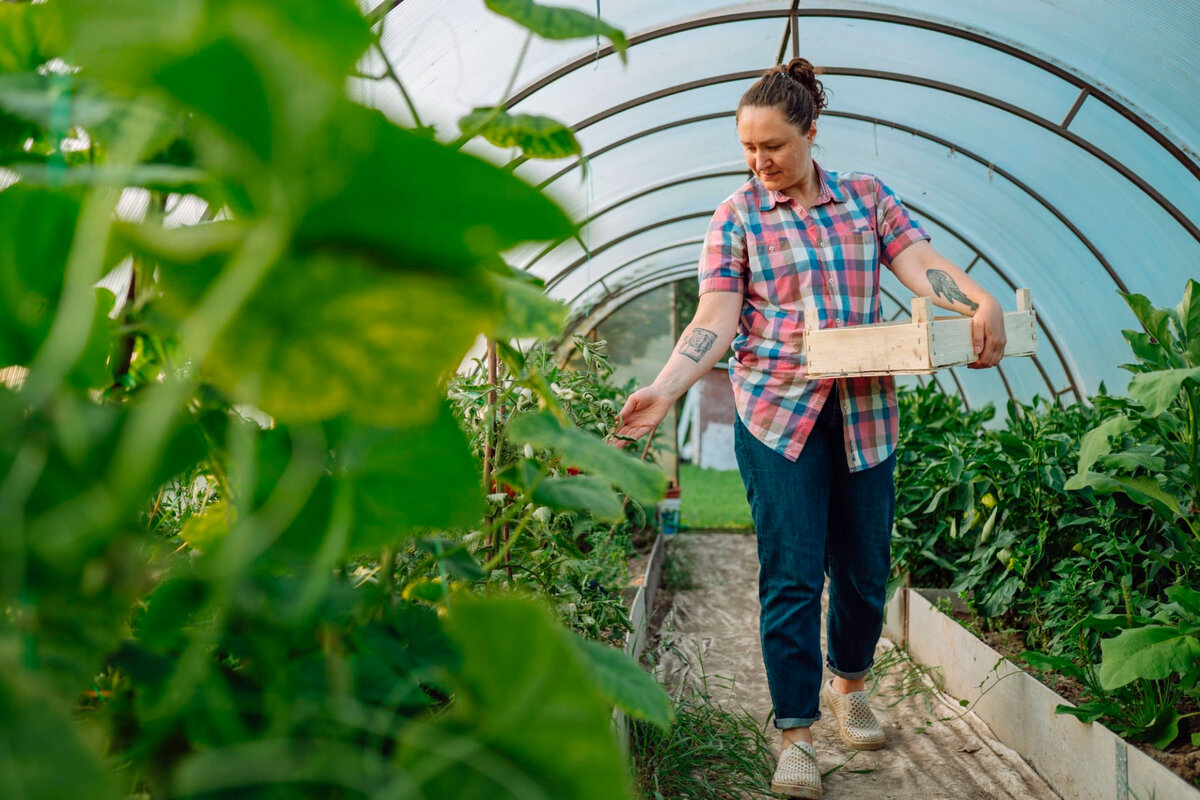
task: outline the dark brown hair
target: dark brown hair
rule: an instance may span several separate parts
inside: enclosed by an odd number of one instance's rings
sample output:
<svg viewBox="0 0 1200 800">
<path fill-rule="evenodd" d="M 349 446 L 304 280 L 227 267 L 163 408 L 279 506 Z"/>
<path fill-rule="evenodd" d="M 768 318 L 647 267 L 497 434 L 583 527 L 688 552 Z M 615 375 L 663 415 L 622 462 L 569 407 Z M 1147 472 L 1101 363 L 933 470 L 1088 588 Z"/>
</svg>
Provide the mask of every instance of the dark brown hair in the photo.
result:
<svg viewBox="0 0 1200 800">
<path fill-rule="evenodd" d="M 827 103 L 825 92 L 821 83 L 816 77 L 816 70 L 811 62 L 803 58 L 793 58 L 786 66 L 780 65 L 769 70 L 742 96 L 737 109 L 739 113 L 746 106 L 779 108 L 788 122 L 796 126 L 802 134 L 807 134 L 811 126 Z"/>
</svg>

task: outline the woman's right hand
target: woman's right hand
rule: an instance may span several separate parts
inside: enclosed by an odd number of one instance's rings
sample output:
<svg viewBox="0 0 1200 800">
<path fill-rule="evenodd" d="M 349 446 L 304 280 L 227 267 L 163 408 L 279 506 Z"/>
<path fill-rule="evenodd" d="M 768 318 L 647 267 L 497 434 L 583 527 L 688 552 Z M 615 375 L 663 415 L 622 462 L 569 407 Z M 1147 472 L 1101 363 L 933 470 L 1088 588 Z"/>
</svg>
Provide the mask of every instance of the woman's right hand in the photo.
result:
<svg viewBox="0 0 1200 800">
<path fill-rule="evenodd" d="M 633 440 L 640 439 L 654 429 L 666 416 L 674 402 L 674 398 L 652 385 L 636 391 L 629 396 L 620 413 L 620 425 L 616 432 L 616 437 L 628 437 L 628 439 L 615 438 L 613 444 L 619 448 L 623 448 Z"/>
</svg>

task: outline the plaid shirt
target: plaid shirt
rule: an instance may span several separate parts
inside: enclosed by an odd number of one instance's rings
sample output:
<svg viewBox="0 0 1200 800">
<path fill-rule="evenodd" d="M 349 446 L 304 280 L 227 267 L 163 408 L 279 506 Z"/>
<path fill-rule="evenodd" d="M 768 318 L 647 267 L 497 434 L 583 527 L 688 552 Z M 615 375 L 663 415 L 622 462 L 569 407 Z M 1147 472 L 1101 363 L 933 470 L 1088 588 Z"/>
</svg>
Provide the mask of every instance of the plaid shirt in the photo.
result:
<svg viewBox="0 0 1200 800">
<path fill-rule="evenodd" d="M 699 265 L 700 294 L 713 291 L 743 292 L 744 298 L 730 370 L 736 405 L 745 427 L 758 439 L 793 462 L 798 458 L 836 379 L 807 381 L 801 350 L 805 305 L 817 307 L 821 328 L 882 322 L 879 263 L 887 264 L 911 244 L 930 237 L 910 215 L 893 192 L 873 176 L 862 173 L 832 173 L 815 166 L 822 187 L 812 207 L 807 210 L 785 194 L 768 190 L 754 177 L 719 206 L 709 226 Z M 894 452 L 898 434 L 898 410 L 893 376 L 838 379 L 844 424 L 844 441 L 848 468 L 857 472 L 880 464 Z"/>
</svg>

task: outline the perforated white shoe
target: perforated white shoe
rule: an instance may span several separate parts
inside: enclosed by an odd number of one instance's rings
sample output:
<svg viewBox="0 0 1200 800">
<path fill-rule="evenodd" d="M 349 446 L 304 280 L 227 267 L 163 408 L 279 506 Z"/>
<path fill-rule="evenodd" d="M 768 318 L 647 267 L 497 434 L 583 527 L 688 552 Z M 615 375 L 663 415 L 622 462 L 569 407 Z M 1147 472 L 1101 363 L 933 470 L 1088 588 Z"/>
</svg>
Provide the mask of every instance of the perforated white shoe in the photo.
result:
<svg viewBox="0 0 1200 800">
<path fill-rule="evenodd" d="M 832 681 L 825 681 L 821 692 L 837 723 L 840 736 L 847 747 L 859 750 L 874 750 L 883 748 L 886 740 L 884 732 L 869 705 L 866 691 L 857 691 L 843 694 L 835 691 L 832 687 Z"/>
<path fill-rule="evenodd" d="M 771 784 L 772 792 L 785 794 L 792 798 L 802 798 L 806 800 L 818 800 L 822 797 L 821 776 L 816 754 L 812 745 L 806 742 L 796 742 L 783 749 Z"/>
</svg>

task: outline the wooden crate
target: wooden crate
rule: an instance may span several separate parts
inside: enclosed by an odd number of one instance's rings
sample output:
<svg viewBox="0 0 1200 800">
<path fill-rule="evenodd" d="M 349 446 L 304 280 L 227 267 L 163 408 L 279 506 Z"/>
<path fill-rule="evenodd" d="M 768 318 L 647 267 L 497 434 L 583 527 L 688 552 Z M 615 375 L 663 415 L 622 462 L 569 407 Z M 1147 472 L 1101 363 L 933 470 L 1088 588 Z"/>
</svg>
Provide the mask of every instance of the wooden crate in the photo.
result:
<svg viewBox="0 0 1200 800">
<path fill-rule="evenodd" d="M 808 378 L 818 378 L 908 374 L 930 374 L 938 369 L 969 364 L 976 360 L 972 345 L 971 316 L 934 317 L 931 297 L 912 298 L 912 321 L 880 323 L 842 328 L 818 329 L 817 309 L 806 308 L 802 349 L 805 355 Z M 1004 314 L 1006 338 L 1005 358 L 1034 355 L 1037 351 L 1036 318 L 1029 289 L 1017 289 L 1016 294 L 1017 311 Z"/>
</svg>

